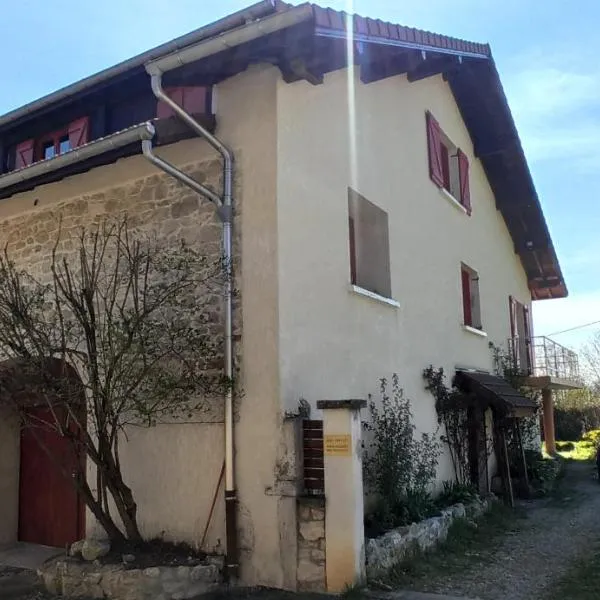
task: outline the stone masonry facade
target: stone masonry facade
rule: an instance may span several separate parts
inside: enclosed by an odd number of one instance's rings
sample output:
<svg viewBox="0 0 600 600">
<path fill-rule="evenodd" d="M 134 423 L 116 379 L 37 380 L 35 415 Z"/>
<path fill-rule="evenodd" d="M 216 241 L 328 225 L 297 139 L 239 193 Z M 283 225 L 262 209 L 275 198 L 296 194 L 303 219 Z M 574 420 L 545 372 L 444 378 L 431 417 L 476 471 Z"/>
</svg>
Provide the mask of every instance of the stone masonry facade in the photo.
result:
<svg viewBox="0 0 600 600">
<path fill-rule="evenodd" d="M 325 545 L 325 497 L 308 497 L 298 497 L 297 501 L 298 513 L 298 545 L 297 586 L 298 591 L 326 592 Z"/>
<path fill-rule="evenodd" d="M 54 247 L 62 258 L 77 260 L 78 238 L 83 228 L 88 230 L 107 222 L 117 222 L 126 217 L 129 229 L 143 236 L 157 237 L 161 244 L 174 245 L 183 240 L 200 252 L 212 263 L 222 258 L 222 226 L 213 204 L 165 174 L 158 173 L 97 192 L 82 195 L 44 207 L 43 196 L 37 189 L 31 192 L 32 202 L 23 212 L 0 221 L 0 242 L 14 263 L 43 283 L 49 281 L 52 254 Z M 222 164 L 219 159 L 189 164 L 181 169 L 195 179 L 216 190 L 221 189 Z M 203 309 L 211 316 L 206 331 L 217 340 L 222 337 L 223 309 L 223 297 L 217 288 L 202 303 Z M 234 270 L 239 272 L 240 262 L 239 226 L 240 205 L 236 196 L 236 214 L 234 222 Z M 234 298 L 234 343 L 241 338 L 241 304 L 238 292 Z M 236 369 L 240 369 L 239 347 L 234 347 Z M 239 278 L 235 278 L 233 286 L 239 292 Z"/>
</svg>

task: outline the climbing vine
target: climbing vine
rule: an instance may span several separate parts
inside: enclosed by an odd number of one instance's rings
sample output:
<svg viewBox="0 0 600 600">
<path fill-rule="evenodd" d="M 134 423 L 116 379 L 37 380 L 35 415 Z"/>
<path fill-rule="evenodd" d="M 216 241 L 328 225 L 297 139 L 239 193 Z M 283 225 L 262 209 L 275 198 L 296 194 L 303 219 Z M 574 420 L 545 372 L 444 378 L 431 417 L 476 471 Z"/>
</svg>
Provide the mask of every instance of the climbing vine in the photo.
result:
<svg viewBox="0 0 600 600">
<path fill-rule="evenodd" d="M 467 484 L 470 480 L 469 464 L 468 425 L 468 395 L 453 386 L 449 387 L 446 382 L 446 376 L 442 367 L 437 369 L 431 365 L 423 371 L 423 376 L 426 381 L 426 389 L 435 397 L 435 406 L 439 425 L 444 429 L 440 438 L 448 447 L 455 475 L 456 481 Z"/>
</svg>

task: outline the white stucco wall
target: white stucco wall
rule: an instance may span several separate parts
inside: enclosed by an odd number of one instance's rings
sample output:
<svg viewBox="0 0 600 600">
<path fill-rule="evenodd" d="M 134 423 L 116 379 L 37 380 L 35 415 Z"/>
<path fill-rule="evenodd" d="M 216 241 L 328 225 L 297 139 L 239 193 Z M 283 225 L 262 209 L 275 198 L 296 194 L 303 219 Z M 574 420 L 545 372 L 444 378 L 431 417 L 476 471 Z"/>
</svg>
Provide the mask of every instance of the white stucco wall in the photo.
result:
<svg viewBox="0 0 600 600">
<path fill-rule="evenodd" d="M 457 366 L 492 370 L 492 361 L 488 341 L 504 345 L 510 334 L 508 299 L 510 293 L 525 304 L 530 298 L 524 273 L 479 161 L 473 157 L 472 143 L 449 88 L 440 75 L 411 84 L 401 75 L 364 86 L 355 75 L 348 86 L 349 71 L 339 71 L 326 75 L 324 85 L 313 86 L 303 81 L 292 84 L 280 83 L 278 90 L 278 182 L 280 366 L 283 403 L 288 410 L 295 407 L 302 396 L 312 403 L 321 398 L 363 398 L 378 391 L 378 380 L 397 371 L 406 393 L 412 400 L 417 429 L 430 432 L 437 426 L 433 399 L 424 389 L 421 373 L 430 363 L 451 375 Z M 399 309 L 350 292 L 347 189 L 349 185 L 389 214 L 392 297 L 400 303 Z M 431 110 L 447 136 L 470 157 L 471 218 L 450 203 L 429 179 L 425 119 L 425 110 Z M 461 261 L 479 272 L 482 320 L 488 337 L 481 337 L 462 329 Z M 448 460 L 441 461 L 440 479 L 452 477 Z"/>
</svg>

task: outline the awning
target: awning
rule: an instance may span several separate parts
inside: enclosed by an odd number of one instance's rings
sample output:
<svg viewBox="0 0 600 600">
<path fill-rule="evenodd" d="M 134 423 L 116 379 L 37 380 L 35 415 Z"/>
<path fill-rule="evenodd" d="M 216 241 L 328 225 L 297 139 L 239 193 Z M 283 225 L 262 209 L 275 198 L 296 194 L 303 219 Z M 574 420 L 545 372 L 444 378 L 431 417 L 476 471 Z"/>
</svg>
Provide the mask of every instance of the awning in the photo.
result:
<svg viewBox="0 0 600 600">
<path fill-rule="evenodd" d="M 532 416 L 538 409 L 537 402 L 525 396 L 501 377 L 482 372 L 468 371 L 457 371 L 454 381 L 456 387 L 465 392 L 473 394 L 477 399 L 504 412 L 516 417 Z"/>
</svg>

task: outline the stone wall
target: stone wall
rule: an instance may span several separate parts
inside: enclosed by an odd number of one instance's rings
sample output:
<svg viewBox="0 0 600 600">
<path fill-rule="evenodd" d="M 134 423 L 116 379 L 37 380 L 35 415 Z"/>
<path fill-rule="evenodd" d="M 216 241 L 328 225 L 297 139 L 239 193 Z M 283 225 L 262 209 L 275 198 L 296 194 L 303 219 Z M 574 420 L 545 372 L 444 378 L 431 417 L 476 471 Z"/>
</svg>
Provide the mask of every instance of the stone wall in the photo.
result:
<svg viewBox="0 0 600 600">
<path fill-rule="evenodd" d="M 83 176 L 76 193 L 62 182 L 33 190 L 19 200 L 18 207 L 12 198 L 0 205 L 0 243 L 14 263 L 44 283 L 49 281 L 53 248 L 72 265 L 78 260 L 78 238 L 83 228 L 92 228 L 108 220 L 118 221 L 126 216 L 131 229 L 143 236 L 157 237 L 161 244 L 174 245 L 183 239 L 212 262 L 221 259 L 221 225 L 213 205 L 162 172 L 139 177 L 140 169 L 132 167 L 131 180 L 118 179 L 118 185 L 110 185 L 112 167 L 106 167 L 102 188 L 96 183 L 94 192 L 86 193 Z M 121 445 L 121 457 L 125 479 L 132 488 L 139 507 L 139 523 L 145 537 L 163 537 L 168 540 L 198 544 L 203 535 L 223 460 L 222 439 L 223 403 L 216 400 L 186 419 L 165 419 L 165 424 L 149 430 L 135 426 L 129 427 Z M 209 316 L 207 331 L 219 344 L 222 338 L 223 296 L 217 290 L 196 300 L 194 306 Z M 188 164 L 181 168 L 191 176 L 216 190 L 221 188 L 222 162 L 216 158 Z M 225 539 L 223 502 L 220 494 L 204 549 L 223 551 Z M 241 303 L 239 294 L 235 299 L 234 336 L 237 358 L 236 367 L 240 369 Z M 240 267 L 239 246 L 241 235 L 239 217 L 241 206 L 239 190 L 236 183 L 236 216 L 234 227 L 235 267 Z M 10 527 L 16 528 L 16 517 L 0 507 L 0 530 Z M 95 520 L 88 511 L 86 522 L 87 533 L 99 534 Z M 7 468 L 18 475 L 18 469 L 3 455 L 0 459 L 0 473 Z M 166 489 L 177 489 L 171 502 L 164 504 L 162 492 Z M 94 492 L 96 477 L 93 467 L 88 460 L 88 478 Z M 18 497 L 18 483 L 5 493 Z M 63 198 L 56 192 L 57 188 L 66 190 Z M 237 279 L 233 286 L 241 292 L 241 285 Z"/>
<path fill-rule="evenodd" d="M 299 497 L 297 501 L 298 511 L 298 553 L 297 586 L 298 591 L 326 591 L 325 548 L 325 497 Z"/>
<path fill-rule="evenodd" d="M 164 567 L 152 567 L 144 569 L 128 569 L 121 565 L 110 565 L 100 566 L 81 562 L 75 559 L 60 559 L 41 568 L 38 572 L 47 590 L 52 594 L 56 594 L 69 598 L 89 598 L 124 600 L 186 600 L 214 590 L 221 584 L 221 571 L 218 564 L 203 564 L 194 566 Z"/>
<path fill-rule="evenodd" d="M 492 505 L 492 500 L 486 499 L 468 505 L 458 504 L 441 511 L 440 516 L 433 517 L 413 524 L 392 530 L 377 538 L 369 539 L 366 544 L 366 558 L 367 578 L 373 579 L 385 574 L 391 567 L 405 559 L 415 550 L 426 551 L 432 549 L 446 539 L 450 526 L 455 519 L 460 518 L 476 519 L 487 511 Z"/>
</svg>

